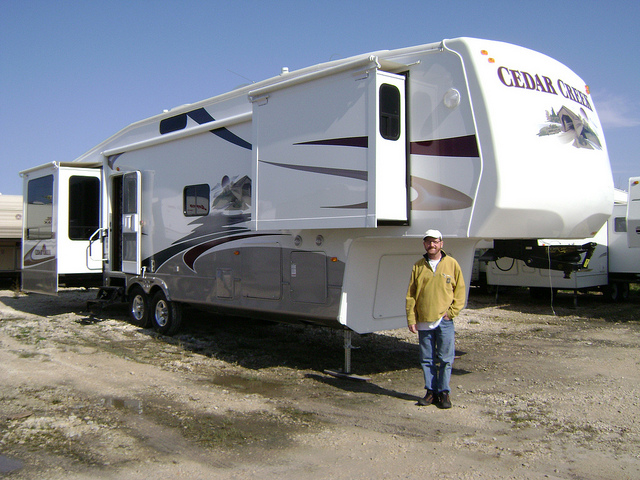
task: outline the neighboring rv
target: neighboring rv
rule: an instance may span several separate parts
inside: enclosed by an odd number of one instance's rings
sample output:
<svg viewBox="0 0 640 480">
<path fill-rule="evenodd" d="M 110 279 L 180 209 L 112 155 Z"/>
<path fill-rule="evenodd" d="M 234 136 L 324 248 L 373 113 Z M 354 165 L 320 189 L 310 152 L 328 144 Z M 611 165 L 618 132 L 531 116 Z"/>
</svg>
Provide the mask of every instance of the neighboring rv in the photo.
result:
<svg viewBox="0 0 640 480">
<path fill-rule="evenodd" d="M 538 240 L 538 246 L 547 254 L 549 259 L 557 259 L 564 255 L 580 255 L 578 262 L 584 266 L 576 271 L 565 272 L 539 267 L 534 267 L 529 259 L 517 259 L 506 256 L 488 262 L 486 269 L 486 281 L 488 286 L 512 286 L 529 287 L 533 296 L 552 290 L 570 290 L 576 291 L 602 290 L 608 299 L 614 301 L 627 299 L 629 295 L 629 283 L 640 282 L 640 221 L 640 177 L 632 177 L 629 181 L 629 193 L 617 190 L 614 195 L 613 212 L 607 222 L 593 238 L 587 238 L 576 241 L 558 240 Z M 571 247 L 577 247 L 582 250 L 579 254 Z M 549 262 L 543 257 L 542 262 Z M 585 244 L 591 247 L 582 248 Z"/>
<path fill-rule="evenodd" d="M 499 42 L 462 38 L 420 46 L 367 54 L 297 70 L 134 123 L 70 163 L 54 163 L 23 172 L 25 196 L 24 289 L 55 294 L 60 276 L 70 279 L 101 274 L 104 285 L 99 295 L 120 294 L 129 300 L 132 322 L 169 334 L 179 328 L 183 304 L 239 315 L 318 324 L 363 333 L 406 327 L 404 304 L 411 266 L 423 254 L 422 237 L 429 227 L 444 233 L 444 249 L 460 261 L 466 278 L 470 277 L 475 247 L 481 239 L 583 238 L 595 235 L 611 214 L 613 183 L 601 125 L 585 82 L 565 66 L 538 52 Z"/>
<path fill-rule="evenodd" d="M 20 271 L 21 261 L 22 215 L 22 196 L 18 195 L 4 195 L 0 194 L 0 277 L 17 277 Z"/>
</svg>

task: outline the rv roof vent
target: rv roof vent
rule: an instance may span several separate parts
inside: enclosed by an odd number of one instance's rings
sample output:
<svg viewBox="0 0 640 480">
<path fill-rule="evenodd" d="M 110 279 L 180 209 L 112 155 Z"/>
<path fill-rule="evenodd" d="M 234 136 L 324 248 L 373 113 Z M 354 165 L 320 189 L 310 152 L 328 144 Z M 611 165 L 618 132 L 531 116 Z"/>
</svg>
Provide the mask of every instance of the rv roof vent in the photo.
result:
<svg viewBox="0 0 640 480">
<path fill-rule="evenodd" d="M 281 71 L 281 75 L 288 74 L 289 72 L 289 68 L 287 67 L 282 67 Z"/>
</svg>

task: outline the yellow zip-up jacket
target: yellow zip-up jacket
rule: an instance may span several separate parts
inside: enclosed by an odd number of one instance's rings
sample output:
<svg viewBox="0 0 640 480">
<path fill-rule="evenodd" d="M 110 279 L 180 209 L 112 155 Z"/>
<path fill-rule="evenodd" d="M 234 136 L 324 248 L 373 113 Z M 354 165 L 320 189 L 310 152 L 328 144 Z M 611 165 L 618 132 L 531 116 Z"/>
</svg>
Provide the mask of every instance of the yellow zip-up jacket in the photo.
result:
<svg viewBox="0 0 640 480">
<path fill-rule="evenodd" d="M 416 262 L 413 267 L 406 299 L 406 310 L 408 325 L 415 324 L 421 322 L 431 323 L 436 321 L 446 314 L 451 320 L 460 313 L 465 304 L 465 285 L 461 269 L 457 261 L 452 257 L 446 255 L 442 250 L 442 257 L 434 273 L 425 257 Z"/>
</svg>

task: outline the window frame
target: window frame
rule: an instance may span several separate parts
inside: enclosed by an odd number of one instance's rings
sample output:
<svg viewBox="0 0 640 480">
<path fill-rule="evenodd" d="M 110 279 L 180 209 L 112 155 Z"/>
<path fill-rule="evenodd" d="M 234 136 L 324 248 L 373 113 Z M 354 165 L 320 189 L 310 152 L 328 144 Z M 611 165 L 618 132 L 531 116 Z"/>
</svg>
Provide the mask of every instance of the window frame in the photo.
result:
<svg viewBox="0 0 640 480">
<path fill-rule="evenodd" d="M 184 187 L 183 192 L 183 213 L 185 217 L 190 217 L 207 216 L 210 211 L 211 190 L 209 184 L 196 184 L 194 185 L 189 185 Z M 204 206 L 201 214 L 198 210 L 199 205 L 198 200 L 201 199 L 206 199 L 206 202 L 202 202 Z M 188 203 L 189 198 L 195 199 L 194 205 L 191 208 Z"/>
<path fill-rule="evenodd" d="M 402 122 L 401 118 L 402 112 L 402 96 L 400 91 L 397 86 L 387 83 L 382 83 L 379 88 L 379 132 L 382 137 L 387 140 L 396 141 L 401 137 Z"/>
</svg>

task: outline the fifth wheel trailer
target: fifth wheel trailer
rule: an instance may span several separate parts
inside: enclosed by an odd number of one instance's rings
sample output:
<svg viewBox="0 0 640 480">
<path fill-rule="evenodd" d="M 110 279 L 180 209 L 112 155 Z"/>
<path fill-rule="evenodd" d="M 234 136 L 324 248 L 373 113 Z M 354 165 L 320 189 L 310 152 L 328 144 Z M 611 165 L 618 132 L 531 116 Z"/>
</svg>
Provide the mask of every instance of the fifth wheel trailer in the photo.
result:
<svg viewBox="0 0 640 480">
<path fill-rule="evenodd" d="M 488 262 L 486 269 L 486 281 L 489 286 L 512 286 L 529 287 L 533 293 L 548 290 L 602 290 L 610 300 L 625 300 L 629 294 L 629 284 L 640 282 L 640 177 L 631 177 L 629 181 L 629 192 L 616 191 L 614 197 L 613 212 L 607 222 L 594 237 L 577 240 L 539 240 L 538 244 L 548 257 L 571 254 L 576 255 L 575 251 L 571 253 L 571 248 L 589 243 L 594 245 L 592 253 L 585 262 L 586 252 L 578 253 L 580 257 L 579 263 L 587 263 L 577 271 L 567 272 L 534 266 L 528 258 L 517 259 L 506 256 Z"/>
<path fill-rule="evenodd" d="M 61 256 L 76 253 L 78 269 L 103 274 L 103 290 L 121 293 L 130 302 L 132 322 L 172 334 L 180 325 L 183 304 L 234 314 L 324 325 L 365 333 L 406 326 L 404 300 L 412 264 L 423 254 L 421 238 L 429 227 L 443 231 L 445 250 L 459 260 L 466 278 L 470 276 L 476 243 L 489 239 L 580 238 L 594 236 L 611 214 L 613 182 L 602 128 L 586 83 L 567 67 L 543 54 L 505 43 L 461 37 L 413 47 L 379 51 L 290 71 L 256 83 L 131 124 L 72 162 L 23 171 L 25 190 L 48 174 L 56 187 L 68 167 L 99 175 L 99 227 L 73 250 L 66 232 L 43 230 L 47 237 L 25 244 L 24 285 L 34 284 L 55 294 Z M 54 209 L 65 209 L 62 189 L 52 188 Z M 26 215 L 38 215 L 39 205 L 27 200 Z M 68 220 L 47 210 L 46 214 L 59 224 Z"/>
<path fill-rule="evenodd" d="M 0 277 L 18 277 L 20 270 L 20 260 L 22 229 L 22 197 L 19 195 L 4 195 L 0 194 Z"/>
</svg>

